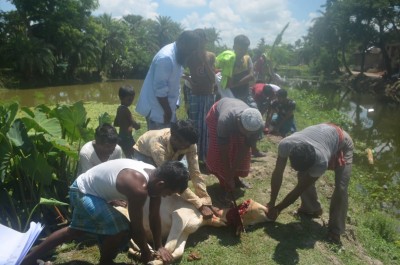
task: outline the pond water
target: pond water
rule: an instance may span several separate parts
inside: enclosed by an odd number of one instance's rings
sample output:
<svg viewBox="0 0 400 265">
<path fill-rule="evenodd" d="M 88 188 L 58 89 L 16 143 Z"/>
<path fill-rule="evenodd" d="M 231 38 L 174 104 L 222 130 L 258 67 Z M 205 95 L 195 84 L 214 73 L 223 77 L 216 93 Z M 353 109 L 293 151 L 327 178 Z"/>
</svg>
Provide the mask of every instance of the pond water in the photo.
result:
<svg viewBox="0 0 400 265">
<path fill-rule="evenodd" d="M 135 98 L 136 100 L 139 93 L 138 92 L 142 86 L 143 80 L 117 80 L 113 81 L 93 83 L 89 84 L 71 85 L 40 88 L 18 90 L 20 89 L 0 89 L 0 102 L 12 100 L 19 102 L 20 106 L 33 107 L 41 104 L 52 105 L 59 103 L 71 104 L 78 101 L 89 102 L 87 101 L 101 102 L 105 104 L 119 104 L 118 91 L 119 87 L 126 85 L 133 86 L 137 95 Z"/>
<path fill-rule="evenodd" d="M 378 168 L 380 172 L 384 172 L 385 178 L 389 183 L 382 182 L 382 186 L 387 185 L 400 185 L 400 124 L 399 120 L 400 114 L 400 106 L 376 100 L 373 95 L 367 94 L 356 94 L 339 92 L 337 89 L 329 89 L 326 95 L 330 100 L 331 108 L 337 108 L 347 114 L 354 124 L 349 132 L 355 141 L 360 140 L 366 143 L 366 148 L 371 148 L 374 152 L 374 166 Z M 130 85 L 134 87 L 137 93 L 136 99 L 137 99 L 143 80 L 117 80 L 115 81 L 78 85 L 51 87 L 23 90 L 12 90 L 0 89 L 0 103 L 10 100 L 15 100 L 19 102 L 21 106 L 33 107 L 42 104 L 51 105 L 57 103 L 73 103 L 80 100 L 85 102 L 90 101 L 101 102 L 107 104 L 119 104 L 118 92 L 118 88 L 123 85 Z M 315 82 L 311 81 L 310 86 L 316 86 Z"/>
</svg>

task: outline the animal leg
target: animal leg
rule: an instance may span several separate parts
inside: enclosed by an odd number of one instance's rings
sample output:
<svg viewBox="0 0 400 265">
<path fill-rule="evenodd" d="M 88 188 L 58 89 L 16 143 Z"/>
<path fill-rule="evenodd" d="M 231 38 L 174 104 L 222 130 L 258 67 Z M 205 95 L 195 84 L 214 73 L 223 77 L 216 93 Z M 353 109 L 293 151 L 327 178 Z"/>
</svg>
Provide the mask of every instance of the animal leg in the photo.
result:
<svg viewBox="0 0 400 265">
<path fill-rule="evenodd" d="M 185 231 L 188 222 L 192 214 L 192 211 L 187 210 L 189 211 L 176 211 L 172 213 L 172 223 L 171 227 L 165 246 L 166 249 L 172 253 L 173 253 L 177 245 L 178 240 L 183 232 Z"/>
<path fill-rule="evenodd" d="M 172 255 L 174 259 L 175 260 L 176 260 L 182 257 L 184 252 L 185 247 L 189 234 L 190 233 L 187 233 L 183 232 L 177 242 L 176 247 Z"/>
</svg>

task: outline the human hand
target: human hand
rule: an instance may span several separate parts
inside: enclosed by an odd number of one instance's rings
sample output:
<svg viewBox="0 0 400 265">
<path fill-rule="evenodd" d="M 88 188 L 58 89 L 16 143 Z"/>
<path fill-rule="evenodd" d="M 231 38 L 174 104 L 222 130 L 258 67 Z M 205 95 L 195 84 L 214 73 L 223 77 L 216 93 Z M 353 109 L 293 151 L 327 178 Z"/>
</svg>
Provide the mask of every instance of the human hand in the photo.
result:
<svg viewBox="0 0 400 265">
<path fill-rule="evenodd" d="M 163 260 L 164 264 L 168 264 L 172 263 L 173 259 L 173 257 L 171 253 L 165 248 L 164 247 L 160 247 L 157 252 L 157 255 Z"/>
<path fill-rule="evenodd" d="M 169 123 L 171 122 L 172 114 L 172 113 L 171 109 L 167 109 L 169 110 L 164 110 L 164 123 Z"/>
<path fill-rule="evenodd" d="M 135 122 L 133 126 L 135 130 L 139 130 L 141 127 L 140 123 Z"/>
<path fill-rule="evenodd" d="M 212 210 L 213 209 L 209 209 L 211 208 L 205 205 L 202 205 L 199 209 L 199 210 L 202 215 L 204 219 L 208 219 L 212 218 L 213 214 L 214 214 Z"/>
</svg>

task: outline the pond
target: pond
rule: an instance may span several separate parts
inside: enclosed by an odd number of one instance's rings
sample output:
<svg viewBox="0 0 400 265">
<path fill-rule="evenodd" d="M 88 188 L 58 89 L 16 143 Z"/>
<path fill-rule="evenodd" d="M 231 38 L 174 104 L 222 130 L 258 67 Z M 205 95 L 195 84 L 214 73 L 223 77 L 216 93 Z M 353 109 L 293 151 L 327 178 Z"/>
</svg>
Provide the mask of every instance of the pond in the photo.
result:
<svg viewBox="0 0 400 265">
<path fill-rule="evenodd" d="M 19 102 L 20 106 L 33 107 L 41 104 L 52 105 L 58 103 L 71 104 L 78 101 L 89 102 L 87 101 L 101 102 L 105 104 L 119 104 L 118 91 L 119 87 L 126 85 L 133 86 L 137 95 L 134 99 L 137 99 L 143 80 L 116 80 L 114 81 L 93 83 L 89 84 L 48 87 L 43 88 L 27 89 L 20 90 L 16 89 L 9 90 L 7 89 L 0 89 L 0 96 L 1 102 L 12 100 Z"/>
<path fill-rule="evenodd" d="M 330 99 L 331 108 L 337 108 L 347 115 L 353 121 L 353 125 L 349 132 L 355 141 L 360 140 L 366 143 L 366 148 L 371 148 L 374 152 L 374 165 L 378 170 L 386 175 L 386 180 L 382 182 L 382 186 L 389 185 L 391 186 L 400 184 L 400 124 L 399 120 L 400 114 L 400 106 L 377 100 L 374 96 L 367 93 L 361 94 L 343 93 L 336 89 L 333 89 L 325 95 Z M 143 80 L 117 80 L 115 81 L 78 85 L 51 87 L 23 90 L 10 90 L 0 89 L 0 94 L 1 102 L 8 100 L 15 100 L 19 102 L 21 106 L 32 107 L 41 104 L 51 105 L 57 103 L 73 103 L 81 100 L 85 102 L 89 101 L 100 102 L 107 104 L 119 104 L 118 92 L 118 88 L 123 85 L 132 85 L 137 93 L 136 99 L 137 99 Z M 317 83 L 311 81 L 310 85 L 314 87 Z"/>
</svg>

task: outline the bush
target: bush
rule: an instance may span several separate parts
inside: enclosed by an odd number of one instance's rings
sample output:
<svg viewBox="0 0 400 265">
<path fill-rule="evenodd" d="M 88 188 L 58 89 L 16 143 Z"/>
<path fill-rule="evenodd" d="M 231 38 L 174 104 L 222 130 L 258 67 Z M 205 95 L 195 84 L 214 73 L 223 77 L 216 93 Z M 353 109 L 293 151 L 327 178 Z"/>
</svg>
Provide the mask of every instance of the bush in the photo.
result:
<svg viewBox="0 0 400 265">
<path fill-rule="evenodd" d="M 393 243 L 400 239 L 400 222 L 394 219 L 385 213 L 383 212 L 373 211 L 367 214 L 363 225 L 368 228 L 388 242 Z"/>
</svg>

